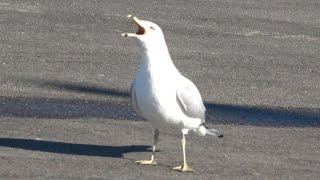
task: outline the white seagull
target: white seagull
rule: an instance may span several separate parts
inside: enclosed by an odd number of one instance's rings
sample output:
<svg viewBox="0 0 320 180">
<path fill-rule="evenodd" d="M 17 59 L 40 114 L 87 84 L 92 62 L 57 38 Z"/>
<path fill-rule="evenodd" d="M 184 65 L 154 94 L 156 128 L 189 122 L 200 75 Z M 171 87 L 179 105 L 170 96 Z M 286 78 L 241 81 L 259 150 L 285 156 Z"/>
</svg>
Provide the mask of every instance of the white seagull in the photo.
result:
<svg viewBox="0 0 320 180">
<path fill-rule="evenodd" d="M 192 81 L 181 75 L 173 63 L 169 54 L 162 30 L 159 26 L 154 23 L 148 21 L 140 20 L 136 17 L 132 17 L 132 15 L 128 15 L 138 27 L 137 33 L 125 33 L 121 36 L 128 37 L 135 37 L 140 41 L 141 47 L 141 57 L 140 68 L 134 81 L 131 86 L 131 99 L 135 112 L 151 122 L 154 129 L 154 141 L 151 159 L 149 160 L 135 161 L 141 164 L 156 165 L 155 152 L 155 147 L 158 141 L 159 133 L 159 129 L 166 127 L 174 127 L 181 130 L 183 135 L 181 141 L 183 153 L 183 165 L 172 169 L 182 171 L 194 171 L 187 164 L 186 160 L 185 145 L 186 143 L 185 136 L 190 130 L 202 136 L 209 135 L 223 137 L 223 135 L 214 129 L 208 129 L 204 126 L 205 120 L 205 108 L 200 94 L 197 88 Z"/>
</svg>

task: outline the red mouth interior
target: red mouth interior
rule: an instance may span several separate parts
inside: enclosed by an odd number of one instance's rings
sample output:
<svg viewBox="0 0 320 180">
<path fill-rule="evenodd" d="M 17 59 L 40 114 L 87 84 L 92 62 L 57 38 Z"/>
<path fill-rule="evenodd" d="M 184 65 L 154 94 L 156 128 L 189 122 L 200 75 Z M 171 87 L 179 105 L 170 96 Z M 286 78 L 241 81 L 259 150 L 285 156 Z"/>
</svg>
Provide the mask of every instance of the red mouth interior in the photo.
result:
<svg viewBox="0 0 320 180">
<path fill-rule="evenodd" d="M 143 35 L 145 33 L 145 29 L 141 26 L 137 24 L 138 25 L 138 29 L 136 33 L 138 35 Z"/>
</svg>

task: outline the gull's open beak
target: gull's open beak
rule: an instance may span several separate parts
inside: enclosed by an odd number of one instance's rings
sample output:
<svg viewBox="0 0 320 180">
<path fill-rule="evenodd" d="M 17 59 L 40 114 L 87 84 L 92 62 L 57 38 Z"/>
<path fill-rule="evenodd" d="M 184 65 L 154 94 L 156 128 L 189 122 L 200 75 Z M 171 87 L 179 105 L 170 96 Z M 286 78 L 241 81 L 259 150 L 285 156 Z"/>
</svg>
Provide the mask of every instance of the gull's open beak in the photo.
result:
<svg viewBox="0 0 320 180">
<path fill-rule="evenodd" d="M 132 15 L 131 15 L 126 16 L 130 19 L 131 19 L 131 17 L 134 22 L 138 27 L 138 29 L 136 33 L 123 33 L 122 36 L 125 37 L 137 37 L 139 35 L 143 35 L 145 33 L 145 29 L 142 27 L 141 22 L 138 18 L 134 16 L 133 18 Z"/>
</svg>

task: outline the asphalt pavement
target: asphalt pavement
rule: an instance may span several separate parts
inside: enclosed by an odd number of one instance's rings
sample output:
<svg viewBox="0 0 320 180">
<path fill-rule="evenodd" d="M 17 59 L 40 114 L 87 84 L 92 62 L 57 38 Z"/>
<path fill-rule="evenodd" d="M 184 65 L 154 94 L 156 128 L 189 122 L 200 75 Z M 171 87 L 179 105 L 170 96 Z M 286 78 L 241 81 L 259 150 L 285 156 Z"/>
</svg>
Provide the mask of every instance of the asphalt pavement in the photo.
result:
<svg viewBox="0 0 320 180">
<path fill-rule="evenodd" d="M 55 1 L 33 0 L 20 1 L 0 0 L 0 179 L 320 179 L 320 173 L 320 50 L 320 2 L 315 0 L 297 1 L 292 0 L 258 1 L 226 0 L 177 1 L 145 1 L 59 0 Z M 133 161 L 149 158 L 152 139 L 152 129 L 150 124 L 134 113 L 130 104 L 128 91 L 139 67 L 139 48 L 137 40 L 120 37 L 123 32 L 133 32 L 137 29 L 126 16 L 130 14 L 157 23 L 163 30 L 172 59 L 180 72 L 193 81 L 199 88 L 207 109 L 206 117 L 208 125 L 223 132 L 225 138 L 200 137 L 194 134 L 187 135 L 187 160 L 196 173 L 181 173 L 171 169 L 182 163 L 180 139 L 182 135 L 177 129 L 165 129 L 161 131 L 157 154 L 158 166 L 139 166 Z"/>
</svg>

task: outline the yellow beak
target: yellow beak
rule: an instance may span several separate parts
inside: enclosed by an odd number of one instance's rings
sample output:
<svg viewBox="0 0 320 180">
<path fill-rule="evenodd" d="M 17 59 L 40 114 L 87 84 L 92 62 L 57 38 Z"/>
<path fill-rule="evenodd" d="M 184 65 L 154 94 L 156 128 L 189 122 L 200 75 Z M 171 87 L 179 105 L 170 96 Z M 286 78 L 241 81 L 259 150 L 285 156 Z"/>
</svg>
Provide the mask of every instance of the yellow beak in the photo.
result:
<svg viewBox="0 0 320 180">
<path fill-rule="evenodd" d="M 132 18 L 132 20 L 133 20 L 135 24 L 137 24 L 139 28 L 137 33 L 125 33 L 121 34 L 121 36 L 126 37 L 137 37 L 135 36 L 140 35 L 138 34 L 140 30 L 140 28 L 144 28 L 139 24 L 141 24 L 139 19 L 138 18 L 134 16 L 133 18 L 132 15 L 130 15 L 126 16 L 130 19 Z"/>
</svg>

